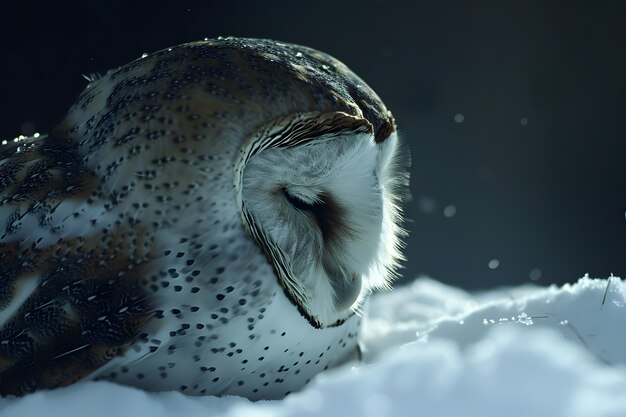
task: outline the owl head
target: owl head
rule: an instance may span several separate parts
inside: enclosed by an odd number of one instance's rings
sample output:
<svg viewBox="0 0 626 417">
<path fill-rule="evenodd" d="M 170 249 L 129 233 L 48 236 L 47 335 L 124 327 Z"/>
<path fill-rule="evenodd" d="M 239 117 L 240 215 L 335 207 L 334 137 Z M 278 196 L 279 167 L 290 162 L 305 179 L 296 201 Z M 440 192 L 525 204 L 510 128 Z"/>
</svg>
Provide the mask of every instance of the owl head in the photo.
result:
<svg viewBox="0 0 626 417">
<path fill-rule="evenodd" d="M 408 152 L 400 146 L 393 117 L 373 90 L 341 62 L 321 52 L 301 46 L 257 39 L 222 38 L 186 44 L 145 56 L 92 82 L 80 97 L 56 132 L 75 139 L 89 169 L 121 190 L 117 194 L 138 188 L 127 180 L 138 175 L 161 179 L 161 184 L 175 184 L 186 192 L 163 197 L 179 202 L 176 217 L 166 222 L 172 232 L 197 227 L 200 234 L 214 233 L 208 225 L 187 221 L 210 212 L 217 205 L 232 207 L 237 213 L 239 225 L 264 253 L 275 272 L 277 282 L 300 313 L 316 328 L 338 325 L 355 313 L 372 289 L 388 287 L 400 258 L 401 198 L 407 182 Z"/>
</svg>

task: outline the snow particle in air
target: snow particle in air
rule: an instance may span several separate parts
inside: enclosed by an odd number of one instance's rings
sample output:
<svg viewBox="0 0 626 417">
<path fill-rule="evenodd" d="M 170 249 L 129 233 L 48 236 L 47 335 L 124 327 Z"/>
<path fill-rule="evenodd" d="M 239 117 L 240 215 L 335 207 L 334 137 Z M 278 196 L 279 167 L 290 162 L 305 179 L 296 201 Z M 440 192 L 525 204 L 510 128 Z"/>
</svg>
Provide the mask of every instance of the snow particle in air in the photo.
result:
<svg viewBox="0 0 626 417">
<path fill-rule="evenodd" d="M 455 123 L 459 123 L 457 124 L 463 123 L 465 118 L 463 114 L 462 113 L 458 113 L 454 115 L 454 119 Z"/>
<path fill-rule="evenodd" d="M 448 205 L 443 209 L 443 213 L 444 217 L 449 218 L 453 217 L 456 215 L 457 209 L 455 205 Z"/>
<path fill-rule="evenodd" d="M 529 276 L 530 280 L 535 281 L 539 280 L 540 279 L 542 275 L 542 271 L 541 270 L 537 268 L 534 268 L 530 271 Z"/>
<path fill-rule="evenodd" d="M 526 126 L 528 125 L 528 118 L 526 117 L 522 117 L 520 120 L 521 125 L 525 127 Z"/>
<path fill-rule="evenodd" d="M 493 270 L 497 269 L 500 265 L 500 261 L 499 260 L 494 258 L 495 259 L 490 260 L 488 264 L 488 267 Z"/>
</svg>

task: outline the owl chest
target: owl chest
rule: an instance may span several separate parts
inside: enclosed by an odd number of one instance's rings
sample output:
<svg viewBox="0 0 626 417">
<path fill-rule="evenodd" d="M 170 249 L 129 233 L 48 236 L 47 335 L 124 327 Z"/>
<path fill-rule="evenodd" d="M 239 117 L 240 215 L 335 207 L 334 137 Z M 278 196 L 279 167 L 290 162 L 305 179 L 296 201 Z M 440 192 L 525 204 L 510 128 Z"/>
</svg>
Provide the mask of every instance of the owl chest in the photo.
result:
<svg viewBox="0 0 626 417">
<path fill-rule="evenodd" d="M 206 312 L 192 317 L 183 313 L 177 319 L 171 317 L 154 333 L 146 336 L 130 349 L 129 354 L 117 360 L 102 378 L 141 387 L 150 390 L 178 390 L 191 395 L 240 395 L 252 398 L 279 398 L 304 386 L 317 374 L 344 361 L 356 348 L 359 323 L 359 318 L 354 316 L 340 326 L 322 329 L 313 328 L 284 295 L 281 288 L 276 287 L 276 291 L 267 299 L 268 303 L 252 305 L 250 309 L 226 312 L 227 307 L 219 307 L 218 313 Z"/>
</svg>

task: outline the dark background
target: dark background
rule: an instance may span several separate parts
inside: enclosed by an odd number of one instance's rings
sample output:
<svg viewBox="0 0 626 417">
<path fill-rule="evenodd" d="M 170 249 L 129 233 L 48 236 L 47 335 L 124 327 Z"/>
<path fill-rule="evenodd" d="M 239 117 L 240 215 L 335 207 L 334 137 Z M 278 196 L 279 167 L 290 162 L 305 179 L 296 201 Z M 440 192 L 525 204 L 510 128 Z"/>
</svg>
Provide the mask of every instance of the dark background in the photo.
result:
<svg viewBox="0 0 626 417">
<path fill-rule="evenodd" d="M 410 144 L 413 162 L 410 200 L 406 209 L 410 236 L 407 240 L 405 280 L 426 274 L 448 283 L 472 289 L 536 281 L 541 284 L 569 282 L 588 272 L 591 276 L 626 275 L 626 65 L 626 1 L 458 1 L 404 2 L 390 0 L 342 2 L 335 0 L 261 2 L 211 1 L 117 1 L 64 2 L 4 2 L 0 10 L 1 59 L 0 72 L 0 139 L 46 131 L 59 121 L 86 83 L 81 74 L 103 72 L 152 51 L 180 43 L 221 35 L 264 37 L 308 45 L 337 56 L 364 78 L 380 95 L 394 113 L 405 141 Z"/>
</svg>

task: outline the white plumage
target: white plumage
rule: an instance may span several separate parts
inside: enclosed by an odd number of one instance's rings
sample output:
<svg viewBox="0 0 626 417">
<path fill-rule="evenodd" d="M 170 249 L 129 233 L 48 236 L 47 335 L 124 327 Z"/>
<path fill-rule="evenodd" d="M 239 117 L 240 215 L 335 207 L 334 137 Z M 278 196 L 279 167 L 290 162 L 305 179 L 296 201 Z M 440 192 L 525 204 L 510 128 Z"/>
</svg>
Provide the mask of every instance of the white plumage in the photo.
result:
<svg viewBox="0 0 626 417">
<path fill-rule="evenodd" d="M 397 145 L 397 135 L 380 144 L 375 144 L 372 136 L 363 133 L 355 133 L 329 139 L 322 138 L 294 148 L 276 148 L 263 151 L 250 160 L 245 169 L 243 181 L 243 197 L 253 218 L 283 253 L 292 276 L 297 278 L 298 290 L 306 309 L 319 323 L 328 326 L 355 313 L 366 296 L 375 288 L 385 287 L 390 281 L 390 271 L 397 259 L 398 242 L 395 230 L 387 230 L 390 224 L 395 224 L 397 207 L 389 196 L 390 178 L 394 178 L 392 165 L 386 154 L 393 154 Z M 336 217 L 325 233 L 314 213 L 306 205 L 317 206 L 320 216 Z M 285 193 L 303 202 L 304 208 L 297 208 L 286 198 Z M 327 208 L 330 199 L 335 207 Z"/>
</svg>

